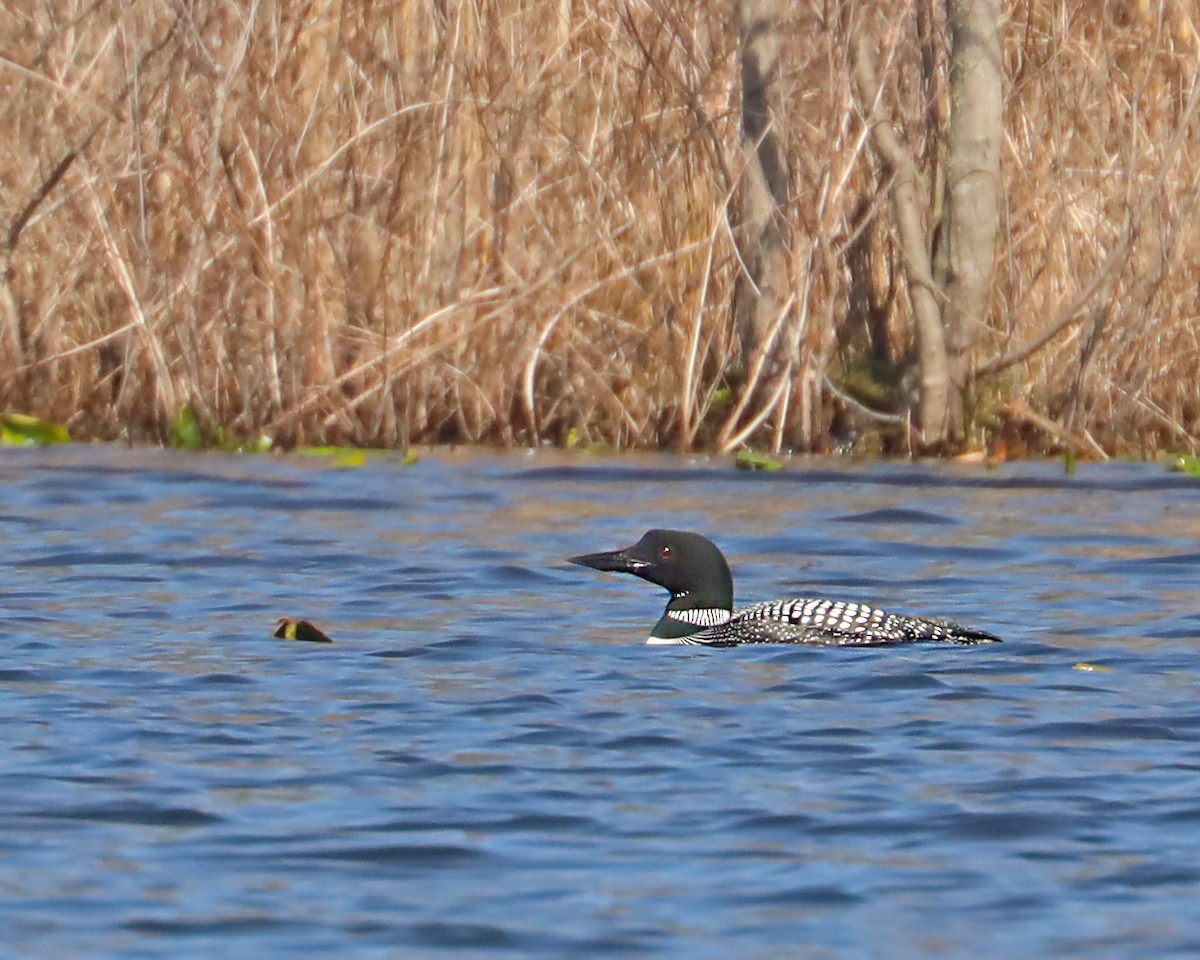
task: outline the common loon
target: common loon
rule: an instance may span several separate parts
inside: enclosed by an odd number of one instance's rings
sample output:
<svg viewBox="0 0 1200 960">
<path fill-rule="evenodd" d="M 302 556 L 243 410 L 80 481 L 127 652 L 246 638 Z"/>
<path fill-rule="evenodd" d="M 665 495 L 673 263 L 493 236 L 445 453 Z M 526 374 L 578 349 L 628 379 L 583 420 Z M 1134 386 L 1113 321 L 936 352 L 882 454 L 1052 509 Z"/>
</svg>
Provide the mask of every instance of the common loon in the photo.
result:
<svg viewBox="0 0 1200 960">
<path fill-rule="evenodd" d="M 658 645 L 694 644 L 724 647 L 748 643 L 792 643 L 834 646 L 873 646 L 930 641 L 970 644 L 1001 641 L 996 635 L 943 620 L 893 614 L 856 602 L 801 598 L 763 602 L 734 613 L 732 576 L 723 554 L 710 540 L 696 533 L 653 528 L 634 545 L 620 550 L 571 557 L 569 562 L 604 571 L 630 573 L 666 588 L 672 596 L 646 643 Z"/>
</svg>

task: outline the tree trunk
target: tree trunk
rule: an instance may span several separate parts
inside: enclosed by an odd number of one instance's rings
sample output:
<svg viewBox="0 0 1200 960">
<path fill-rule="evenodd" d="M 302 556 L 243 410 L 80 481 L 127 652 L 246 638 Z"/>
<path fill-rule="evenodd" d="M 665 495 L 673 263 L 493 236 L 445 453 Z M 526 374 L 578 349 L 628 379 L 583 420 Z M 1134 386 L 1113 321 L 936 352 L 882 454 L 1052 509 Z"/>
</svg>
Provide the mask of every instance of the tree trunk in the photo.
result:
<svg viewBox="0 0 1200 960">
<path fill-rule="evenodd" d="M 786 6 L 784 0 L 738 0 L 736 13 L 741 41 L 742 104 L 742 145 L 746 159 L 736 212 L 738 247 L 744 269 L 737 278 L 734 296 L 734 321 L 741 345 L 742 375 L 751 369 L 757 352 L 770 341 L 773 326 L 781 322 L 787 287 L 787 226 L 784 211 L 789 199 L 789 175 L 779 132 L 774 126 L 781 114 L 782 96 L 778 82 L 779 24 Z"/>
<path fill-rule="evenodd" d="M 10 371 L 24 364 L 23 338 L 21 334 L 19 318 L 15 301 L 11 291 L 10 280 L 9 252 L 0 250 L 0 337 L 4 346 Z"/>
<path fill-rule="evenodd" d="M 950 118 L 947 139 L 947 192 L 934 277 L 945 296 L 942 317 L 951 387 L 946 439 L 961 439 L 964 429 L 964 397 L 971 372 L 972 352 L 979 331 L 985 324 L 994 272 L 994 252 L 999 219 L 1000 157 L 1002 130 L 1002 81 L 999 34 L 1000 0 L 945 0 L 950 37 Z"/>
<path fill-rule="evenodd" d="M 897 136 L 882 104 L 867 39 L 860 33 L 852 43 L 853 70 L 860 97 L 869 118 L 875 148 L 892 175 L 891 197 L 908 284 L 908 289 L 916 322 L 920 384 L 919 409 L 920 440 L 925 446 L 940 443 L 946 435 L 950 377 L 940 306 L 940 291 L 932 276 L 926 230 L 922 214 L 924 207 L 918 172 L 911 155 Z"/>
</svg>

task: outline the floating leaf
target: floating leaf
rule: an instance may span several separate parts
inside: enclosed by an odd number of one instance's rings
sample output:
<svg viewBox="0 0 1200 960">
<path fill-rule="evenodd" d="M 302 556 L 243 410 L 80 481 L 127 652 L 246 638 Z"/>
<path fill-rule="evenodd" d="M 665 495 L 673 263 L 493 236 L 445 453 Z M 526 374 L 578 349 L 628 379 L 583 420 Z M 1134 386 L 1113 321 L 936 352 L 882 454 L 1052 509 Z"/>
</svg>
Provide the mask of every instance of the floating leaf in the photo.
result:
<svg viewBox="0 0 1200 960">
<path fill-rule="evenodd" d="M 1072 669 L 1088 672 L 1115 673 L 1114 669 L 1103 665 L 1087 662 L 1079 662 L 1074 665 Z"/>
<path fill-rule="evenodd" d="M 1185 454 L 1181 454 L 1176 457 L 1169 469 L 1174 472 L 1180 472 L 1193 477 L 1200 477 L 1200 457 Z"/>
<path fill-rule="evenodd" d="M 783 469 L 783 464 L 762 453 L 746 449 L 738 452 L 735 458 L 735 466 L 741 470 L 764 471 L 775 471 Z"/>
<path fill-rule="evenodd" d="M 71 439 L 68 430 L 63 426 L 54 422 L 19 413 L 0 414 L 0 444 L 13 445 L 50 445 L 70 443 Z"/>
<path fill-rule="evenodd" d="M 327 643 L 333 643 L 332 639 L 308 620 L 283 617 L 277 622 L 273 637 L 288 640 Z"/>
<path fill-rule="evenodd" d="M 294 452 L 299 455 L 329 458 L 329 465 L 336 468 L 356 468 L 364 466 L 369 456 L 391 458 L 393 462 L 398 460 L 403 466 L 412 466 L 419 462 L 420 456 L 416 451 L 410 448 L 401 455 L 397 452 L 366 448 L 327 446 L 310 446 L 296 448 Z"/>
<path fill-rule="evenodd" d="M 345 447 L 323 446 L 298 448 L 296 452 L 302 455 L 326 457 L 330 459 L 330 466 L 337 468 L 355 468 L 363 466 L 366 462 L 366 453 L 363 449 Z"/>
<path fill-rule="evenodd" d="M 336 468 L 358 468 L 364 466 L 367 460 L 367 456 L 365 452 L 360 450 L 350 451 L 334 456 L 331 460 L 330 465 Z"/>
</svg>

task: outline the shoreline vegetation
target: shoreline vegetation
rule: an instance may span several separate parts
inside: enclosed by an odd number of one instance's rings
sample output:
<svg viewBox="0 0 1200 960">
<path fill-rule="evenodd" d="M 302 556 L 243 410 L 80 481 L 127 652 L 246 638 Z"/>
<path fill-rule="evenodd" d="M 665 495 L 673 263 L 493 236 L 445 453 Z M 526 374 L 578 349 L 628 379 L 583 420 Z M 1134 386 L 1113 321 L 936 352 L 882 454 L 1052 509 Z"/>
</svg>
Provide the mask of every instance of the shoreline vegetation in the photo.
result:
<svg viewBox="0 0 1200 960">
<path fill-rule="evenodd" d="M 1154 458 L 1160 450 L 1200 452 L 1200 45 L 1182 0 L 1151 4 L 1022 0 L 1004 5 L 999 44 L 1003 99 L 996 265 L 980 321 L 972 325 L 961 430 L 951 443 L 925 447 L 913 425 L 921 379 L 917 312 L 931 289 L 915 284 L 892 200 L 900 177 L 879 143 L 884 128 L 912 161 L 925 220 L 919 241 L 936 262 L 951 98 L 947 3 L 788 4 L 771 26 L 769 107 L 759 128 L 745 120 L 754 3 L 600 0 L 348 3 L 343 0 L 188 4 L 63 2 L 0 10 L 0 123 L 0 344 L 0 408 L 63 424 L 75 439 L 168 443 L 182 416 L 202 435 L 274 445 L 401 448 L 430 444 L 820 452 Z M 734 317 L 756 267 L 744 256 L 752 154 L 769 140 L 786 177 L 772 243 L 777 310 L 760 347 L 749 347 Z"/>
</svg>

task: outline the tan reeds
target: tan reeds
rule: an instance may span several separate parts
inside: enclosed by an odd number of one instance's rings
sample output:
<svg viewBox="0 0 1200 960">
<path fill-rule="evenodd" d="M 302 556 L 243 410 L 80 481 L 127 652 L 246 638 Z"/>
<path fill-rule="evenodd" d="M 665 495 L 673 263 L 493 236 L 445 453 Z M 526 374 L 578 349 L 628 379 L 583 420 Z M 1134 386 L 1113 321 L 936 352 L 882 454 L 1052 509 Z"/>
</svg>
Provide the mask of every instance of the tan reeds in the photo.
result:
<svg viewBox="0 0 1200 960">
<path fill-rule="evenodd" d="M 785 141 L 793 182 L 790 304 L 773 334 L 795 359 L 755 395 L 726 396 L 723 378 L 736 346 L 729 310 L 738 264 L 727 211 L 739 181 L 736 36 L 730 5 L 669 0 L 497 0 L 366 2 L 339 0 L 97 4 L 83 0 L 38 3 L 1 13 L 0 216 L 9 240 L 0 259 L 0 337 L 10 361 L 0 368 L 0 405 L 67 422 L 78 436 L 160 439 L 184 402 L 237 435 L 272 434 L 281 445 L 314 442 L 397 445 L 425 441 L 727 447 L 741 442 L 823 449 L 845 360 L 838 332 L 868 325 L 870 311 L 887 315 L 886 352 L 898 359 L 912 346 L 911 318 L 876 164 L 850 84 L 849 30 L 871 29 L 890 110 L 915 157 L 931 157 L 913 4 L 864 1 L 853 23 L 825 22 L 811 4 L 794 4 L 784 28 Z M 1006 218 L 993 315 L 980 341 L 979 421 L 1040 446 L 1061 437 L 1023 434 L 1026 409 L 1108 453 L 1195 446 L 1200 428 L 1200 233 L 1196 227 L 1200 137 L 1196 114 L 1197 46 L 1184 3 L 1111 5 L 1024 0 L 1006 8 Z M 1039 349 L 1015 359 L 1053 325 L 1061 328 Z"/>
</svg>

